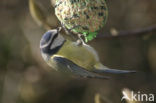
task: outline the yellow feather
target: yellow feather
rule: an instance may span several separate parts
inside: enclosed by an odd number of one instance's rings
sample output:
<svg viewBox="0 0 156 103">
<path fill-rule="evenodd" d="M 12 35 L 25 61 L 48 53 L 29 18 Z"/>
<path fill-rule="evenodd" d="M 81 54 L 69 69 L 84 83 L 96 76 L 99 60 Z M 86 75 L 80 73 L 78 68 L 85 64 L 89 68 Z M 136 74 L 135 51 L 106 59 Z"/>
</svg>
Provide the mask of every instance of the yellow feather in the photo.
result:
<svg viewBox="0 0 156 103">
<path fill-rule="evenodd" d="M 76 43 L 68 41 L 66 41 L 62 48 L 59 51 L 56 55 L 52 55 L 55 56 L 60 55 L 58 56 L 64 55 L 62 56 L 70 60 L 76 64 L 80 66 L 89 70 L 92 70 L 95 64 L 96 63 L 100 60 L 99 59 L 95 50 L 91 47 L 87 45 L 78 46 Z"/>
</svg>

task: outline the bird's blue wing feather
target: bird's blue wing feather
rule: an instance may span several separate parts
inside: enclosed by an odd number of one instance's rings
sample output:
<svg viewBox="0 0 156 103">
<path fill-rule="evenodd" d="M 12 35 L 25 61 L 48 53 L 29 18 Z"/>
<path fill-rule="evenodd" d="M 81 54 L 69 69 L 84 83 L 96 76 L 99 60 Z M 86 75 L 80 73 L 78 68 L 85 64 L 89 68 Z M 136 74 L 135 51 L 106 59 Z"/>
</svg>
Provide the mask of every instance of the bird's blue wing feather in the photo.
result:
<svg viewBox="0 0 156 103">
<path fill-rule="evenodd" d="M 53 61 L 54 61 L 56 66 L 57 66 L 58 71 L 69 73 L 79 76 L 89 78 L 94 78 L 103 79 L 107 79 L 109 78 L 101 75 L 95 74 L 97 73 L 93 73 L 89 71 L 88 71 L 81 67 L 69 60 L 63 57 L 55 56 L 54 58 L 53 56 Z"/>
<path fill-rule="evenodd" d="M 107 68 L 108 69 L 103 68 L 105 69 L 97 69 L 93 70 L 93 72 L 98 73 L 105 73 L 118 74 L 123 74 L 132 73 L 136 73 L 136 71 L 124 70 L 111 69 Z"/>
</svg>

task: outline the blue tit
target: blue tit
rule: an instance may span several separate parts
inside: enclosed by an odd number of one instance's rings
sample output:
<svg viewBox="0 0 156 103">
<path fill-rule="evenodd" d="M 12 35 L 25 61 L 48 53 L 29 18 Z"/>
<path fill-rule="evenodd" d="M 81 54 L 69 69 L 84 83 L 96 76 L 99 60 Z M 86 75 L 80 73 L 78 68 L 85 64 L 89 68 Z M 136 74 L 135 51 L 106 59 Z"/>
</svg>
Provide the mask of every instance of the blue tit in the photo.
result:
<svg viewBox="0 0 156 103">
<path fill-rule="evenodd" d="M 100 73 L 112 73 L 116 74 L 127 73 L 133 73 L 134 71 L 110 69 L 102 64 L 99 59 L 98 55 L 94 48 L 84 43 L 81 45 L 76 45 L 79 43 L 73 41 L 65 40 L 65 38 L 60 34 L 60 30 L 54 29 L 46 32 L 43 36 L 40 42 L 40 48 L 42 56 L 49 66 L 58 71 L 65 73 L 76 75 L 81 77 L 98 78 L 106 79 L 109 78 L 99 74 Z"/>
</svg>

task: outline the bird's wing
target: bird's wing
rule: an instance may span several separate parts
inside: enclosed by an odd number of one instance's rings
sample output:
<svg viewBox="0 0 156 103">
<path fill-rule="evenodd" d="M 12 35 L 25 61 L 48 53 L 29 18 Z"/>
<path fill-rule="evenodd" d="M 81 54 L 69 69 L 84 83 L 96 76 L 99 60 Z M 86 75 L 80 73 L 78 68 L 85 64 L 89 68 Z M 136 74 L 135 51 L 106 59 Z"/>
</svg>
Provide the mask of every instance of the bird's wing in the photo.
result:
<svg viewBox="0 0 156 103">
<path fill-rule="evenodd" d="M 96 65 L 94 70 L 93 71 L 93 72 L 98 73 L 106 73 L 119 74 L 133 73 L 136 73 L 136 71 L 127 70 L 123 70 L 111 69 L 101 64 L 100 65 Z"/>
<path fill-rule="evenodd" d="M 103 79 L 107 79 L 109 78 L 101 75 L 95 74 L 97 73 L 93 73 L 89 71 L 88 71 L 81 67 L 69 60 L 63 57 L 58 56 L 54 56 L 56 57 L 53 57 L 53 61 L 55 62 L 55 66 L 57 66 L 59 72 L 60 71 L 65 72 L 77 75 L 78 76 L 89 78 L 94 78 Z"/>
</svg>

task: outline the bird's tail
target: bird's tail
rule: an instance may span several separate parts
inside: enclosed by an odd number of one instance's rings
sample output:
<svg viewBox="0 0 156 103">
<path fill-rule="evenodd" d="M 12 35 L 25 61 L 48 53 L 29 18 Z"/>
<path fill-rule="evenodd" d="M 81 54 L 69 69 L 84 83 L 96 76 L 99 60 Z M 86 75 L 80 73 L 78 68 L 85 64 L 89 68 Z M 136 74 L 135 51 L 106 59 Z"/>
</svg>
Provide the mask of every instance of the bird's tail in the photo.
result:
<svg viewBox="0 0 156 103">
<path fill-rule="evenodd" d="M 135 71 L 127 70 L 123 70 L 111 69 L 107 67 L 100 63 L 98 63 L 93 67 L 95 67 L 94 72 L 97 73 L 106 73 L 119 74 L 133 73 L 137 72 Z"/>
</svg>

